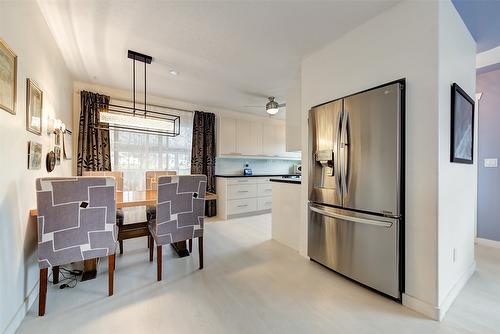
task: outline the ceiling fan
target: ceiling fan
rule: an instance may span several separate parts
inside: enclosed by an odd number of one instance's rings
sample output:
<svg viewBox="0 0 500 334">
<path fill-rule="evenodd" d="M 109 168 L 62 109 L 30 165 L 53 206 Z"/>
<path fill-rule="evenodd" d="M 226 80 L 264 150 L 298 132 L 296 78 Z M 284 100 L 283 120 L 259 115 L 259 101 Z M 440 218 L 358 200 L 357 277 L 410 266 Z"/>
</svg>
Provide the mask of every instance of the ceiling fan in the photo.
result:
<svg viewBox="0 0 500 334">
<path fill-rule="evenodd" d="M 244 107 L 251 108 L 260 108 L 265 107 L 266 111 L 269 115 L 274 115 L 278 113 L 279 109 L 286 106 L 286 103 L 279 103 L 275 101 L 275 97 L 270 96 L 269 98 L 268 96 L 268 101 L 265 106 L 246 106 Z"/>
</svg>

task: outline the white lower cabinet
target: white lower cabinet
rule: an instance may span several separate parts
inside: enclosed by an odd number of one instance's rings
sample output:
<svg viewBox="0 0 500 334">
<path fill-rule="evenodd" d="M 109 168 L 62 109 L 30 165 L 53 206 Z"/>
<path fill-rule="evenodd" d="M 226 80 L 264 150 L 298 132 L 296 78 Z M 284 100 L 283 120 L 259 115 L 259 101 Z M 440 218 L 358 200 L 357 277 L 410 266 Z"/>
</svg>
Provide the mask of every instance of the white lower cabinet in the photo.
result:
<svg viewBox="0 0 500 334">
<path fill-rule="evenodd" d="M 258 210 L 267 210 L 272 209 L 272 196 L 268 196 L 270 197 L 266 197 L 258 198 L 257 207 Z"/>
<path fill-rule="evenodd" d="M 236 185 L 228 185 L 228 199 L 233 199 L 252 198 L 257 197 L 257 185 L 255 184 L 240 184 Z"/>
<path fill-rule="evenodd" d="M 228 200 L 228 205 L 227 210 L 228 215 L 231 215 L 243 213 L 255 211 L 257 210 L 257 199 L 255 198 L 252 198 L 248 199 L 238 199 Z"/>
<path fill-rule="evenodd" d="M 271 211 L 272 205 L 272 187 L 268 177 L 217 177 L 217 183 L 216 185 L 218 198 L 217 201 L 217 213 L 220 218 L 226 219 L 241 215 L 247 215 L 258 214 Z"/>
<path fill-rule="evenodd" d="M 259 197 L 266 196 L 271 196 L 272 194 L 272 187 L 270 181 L 269 183 L 259 184 L 257 186 L 257 193 Z"/>
</svg>

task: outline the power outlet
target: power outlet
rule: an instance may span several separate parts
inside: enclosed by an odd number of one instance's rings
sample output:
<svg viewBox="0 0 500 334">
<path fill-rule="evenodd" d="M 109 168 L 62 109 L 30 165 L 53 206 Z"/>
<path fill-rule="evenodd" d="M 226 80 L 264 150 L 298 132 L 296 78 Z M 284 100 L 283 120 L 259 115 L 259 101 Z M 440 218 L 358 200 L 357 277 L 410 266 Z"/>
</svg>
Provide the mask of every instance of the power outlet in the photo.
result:
<svg viewBox="0 0 500 334">
<path fill-rule="evenodd" d="M 498 166 L 498 159 L 496 158 L 488 158 L 484 159 L 484 167 L 487 168 L 497 168 Z"/>
<path fill-rule="evenodd" d="M 452 251 L 452 262 L 455 263 L 456 261 L 457 252 L 456 248 L 453 248 Z"/>
</svg>

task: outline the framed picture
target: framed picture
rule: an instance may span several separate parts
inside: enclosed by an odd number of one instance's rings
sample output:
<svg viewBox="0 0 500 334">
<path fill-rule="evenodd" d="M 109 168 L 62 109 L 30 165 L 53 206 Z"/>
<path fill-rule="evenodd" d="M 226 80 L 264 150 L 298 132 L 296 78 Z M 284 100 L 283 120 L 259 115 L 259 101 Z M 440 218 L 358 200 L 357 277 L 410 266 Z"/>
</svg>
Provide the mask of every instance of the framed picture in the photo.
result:
<svg viewBox="0 0 500 334">
<path fill-rule="evenodd" d="M 62 148 L 63 154 L 63 158 L 67 160 L 70 160 L 72 157 L 72 135 L 71 131 L 68 130 L 67 129 L 63 135 L 63 150 Z"/>
<path fill-rule="evenodd" d="M 451 154 L 450 161 L 459 163 L 472 164 L 473 160 L 474 132 L 474 112 L 475 102 L 469 95 L 454 82 L 451 89 Z"/>
<path fill-rule="evenodd" d="M 61 131 L 56 131 L 54 135 L 55 137 L 55 145 L 61 145 L 61 139 L 62 135 Z"/>
<path fill-rule="evenodd" d="M 28 78 L 27 80 L 27 84 L 26 117 L 26 129 L 34 134 L 41 135 L 42 129 L 42 119 L 43 97 L 43 92 L 32 80 Z"/>
<path fill-rule="evenodd" d="M 60 165 L 61 163 L 61 148 L 57 146 L 55 146 L 54 149 L 55 159 L 55 163 L 56 165 Z"/>
<path fill-rule="evenodd" d="M 28 144 L 28 169 L 40 169 L 41 167 L 42 155 L 42 144 L 32 141 L 31 140 Z"/>
<path fill-rule="evenodd" d="M 17 79 L 17 56 L 8 46 L 3 39 L 0 38 L 0 108 L 5 110 L 12 114 L 16 115 Z"/>
</svg>

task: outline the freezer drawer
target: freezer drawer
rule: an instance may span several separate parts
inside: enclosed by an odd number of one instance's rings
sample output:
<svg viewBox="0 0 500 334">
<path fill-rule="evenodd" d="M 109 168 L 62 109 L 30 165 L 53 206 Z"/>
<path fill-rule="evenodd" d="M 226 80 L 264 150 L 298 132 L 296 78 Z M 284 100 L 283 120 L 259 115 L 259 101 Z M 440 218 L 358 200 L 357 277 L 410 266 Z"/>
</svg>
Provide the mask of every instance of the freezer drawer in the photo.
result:
<svg viewBox="0 0 500 334">
<path fill-rule="evenodd" d="M 395 298 L 401 299 L 399 273 L 399 238 L 400 220 L 358 213 L 314 204 L 310 204 L 308 222 L 308 257 L 350 278 Z"/>
</svg>

